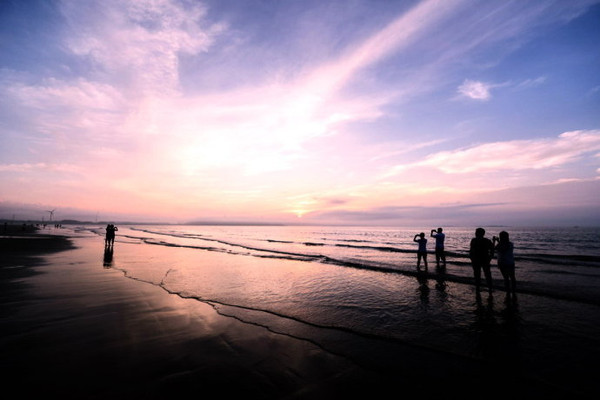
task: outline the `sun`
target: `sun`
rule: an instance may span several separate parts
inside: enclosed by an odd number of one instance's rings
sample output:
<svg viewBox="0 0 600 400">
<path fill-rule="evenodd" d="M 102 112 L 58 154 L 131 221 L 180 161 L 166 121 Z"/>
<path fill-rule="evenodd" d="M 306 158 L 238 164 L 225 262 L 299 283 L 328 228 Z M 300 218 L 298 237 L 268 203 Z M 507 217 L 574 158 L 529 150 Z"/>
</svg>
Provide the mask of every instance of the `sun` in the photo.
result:
<svg viewBox="0 0 600 400">
<path fill-rule="evenodd" d="M 292 210 L 292 214 L 293 212 L 296 216 L 296 217 L 300 219 L 306 214 L 307 210 L 304 210 L 301 209 L 297 210 Z"/>
</svg>

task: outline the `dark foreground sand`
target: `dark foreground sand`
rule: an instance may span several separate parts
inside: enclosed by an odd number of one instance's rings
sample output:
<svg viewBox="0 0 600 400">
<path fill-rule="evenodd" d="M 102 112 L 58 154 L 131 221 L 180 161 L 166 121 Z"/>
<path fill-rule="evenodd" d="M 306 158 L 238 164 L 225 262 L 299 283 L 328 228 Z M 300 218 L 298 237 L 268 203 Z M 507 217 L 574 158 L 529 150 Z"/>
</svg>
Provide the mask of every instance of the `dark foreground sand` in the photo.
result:
<svg viewBox="0 0 600 400">
<path fill-rule="evenodd" d="M 88 238 L 71 239 L 57 236 L 25 235 L 18 237 L 0 237 L 0 295 L 2 310 L 0 315 L 3 391 L 12 394 L 5 398 L 22 398 L 26 396 L 59 396 L 63 398 L 134 399 L 189 397 L 263 399 L 280 398 L 316 399 L 406 397 L 414 398 L 455 397 L 483 398 L 495 394 L 531 396 L 562 395 L 551 385 L 531 381 L 507 371 L 507 365 L 491 366 L 477 361 L 429 351 L 399 343 L 389 343 L 375 338 L 340 336 L 339 347 L 352 346 L 354 351 L 378 355 L 368 358 L 375 362 L 365 363 L 329 351 L 310 341 L 273 332 L 268 329 L 219 314 L 210 304 L 173 295 L 156 286 L 125 278 L 120 271 L 102 268 L 102 260 L 97 251 L 91 253 Z"/>
</svg>

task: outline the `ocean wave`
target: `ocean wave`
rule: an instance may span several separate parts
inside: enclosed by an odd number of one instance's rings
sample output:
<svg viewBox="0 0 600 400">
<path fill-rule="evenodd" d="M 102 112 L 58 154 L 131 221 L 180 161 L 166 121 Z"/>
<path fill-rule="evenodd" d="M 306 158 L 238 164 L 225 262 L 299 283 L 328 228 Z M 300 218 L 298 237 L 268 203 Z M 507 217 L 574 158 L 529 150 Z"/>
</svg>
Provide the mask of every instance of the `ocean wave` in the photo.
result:
<svg viewBox="0 0 600 400">
<path fill-rule="evenodd" d="M 304 261 L 312 261 L 320 258 L 322 256 L 304 255 L 306 254 L 269 250 L 263 250 L 263 249 L 246 246 L 233 244 L 228 244 L 233 247 L 239 247 L 243 249 L 259 252 L 260 253 L 237 252 L 219 247 L 209 246 L 187 245 L 149 239 L 144 239 L 144 243 L 169 247 L 185 248 L 209 251 L 248 256 L 252 256 L 262 258 L 273 258 Z M 224 243 L 223 242 L 215 240 L 220 243 Z M 268 254 L 262 254 L 262 252 L 266 253 Z"/>
<path fill-rule="evenodd" d="M 303 247 L 310 248 L 326 248 L 330 246 L 334 248 L 354 250 L 358 252 L 357 254 L 349 254 L 348 258 L 333 258 L 324 250 L 320 252 L 287 251 L 285 249 L 251 245 L 195 233 L 175 232 L 167 232 L 144 228 L 130 227 L 134 231 L 180 239 L 188 239 L 205 241 L 219 244 L 211 246 L 178 244 L 167 241 L 156 241 L 145 235 L 136 236 L 132 235 L 123 235 L 129 238 L 147 242 L 149 244 L 160 244 L 173 247 L 184 247 L 202 250 L 236 253 L 235 251 L 222 249 L 219 245 L 242 249 L 246 250 L 237 254 L 266 258 L 292 259 L 306 261 L 317 261 L 344 266 L 354 266 L 382 271 L 399 270 L 400 268 L 390 267 L 376 261 L 371 263 L 351 261 L 351 257 L 360 256 L 360 252 L 369 252 L 371 258 L 377 258 L 377 253 L 381 253 L 383 259 L 390 258 L 384 254 L 394 253 L 401 254 L 416 254 L 416 249 L 408 249 L 390 245 L 380 245 L 387 242 L 356 239 L 332 239 L 322 238 L 323 241 L 298 241 L 270 238 L 256 240 L 276 245 L 296 245 L 295 251 Z M 524 263 L 534 263 L 542 265 L 548 265 L 579 266 L 595 268 L 600 267 L 600 257 L 595 255 L 577 254 L 555 254 L 534 252 L 536 253 L 515 254 L 517 265 Z M 449 264 L 457 266 L 470 266 L 468 251 L 456 251 L 446 250 L 446 257 Z M 96 234 L 101 234 L 100 230 L 93 230 Z M 434 254 L 434 250 L 427 253 Z"/>
<path fill-rule="evenodd" d="M 411 265 L 410 269 L 395 265 L 388 265 L 377 262 L 369 262 L 333 257 L 321 254 L 306 254 L 265 249 L 241 245 L 231 245 L 247 251 L 236 251 L 213 246 L 186 245 L 150 239 L 144 239 L 144 243 L 163 246 L 185 248 L 224 253 L 235 255 L 306 262 L 316 262 L 348 268 L 386 273 L 398 274 L 423 279 L 430 279 L 463 284 L 474 285 L 474 278 L 466 271 L 466 275 L 459 275 L 455 273 L 441 272 L 436 269 L 429 270 L 416 270 Z M 519 281 L 519 292 L 528 294 L 582 302 L 590 304 L 598 304 L 598 299 L 594 299 L 580 293 L 555 291 L 533 283 Z M 447 264 L 458 266 L 470 266 L 469 262 L 455 261 Z M 503 282 L 495 278 L 494 285 L 497 290 L 503 290 Z M 548 270 L 542 272 L 553 273 L 570 273 L 564 271 L 560 272 Z M 572 271 L 570 274 L 581 275 Z"/>
<path fill-rule="evenodd" d="M 571 264 L 574 262 L 579 262 L 582 267 L 587 265 L 583 263 L 588 263 L 587 266 L 592 266 L 599 267 L 593 263 L 600 264 L 600 257 L 598 256 L 575 254 L 550 254 L 534 253 L 530 254 L 520 255 L 515 257 L 515 261 L 527 261 L 548 263 L 555 264 Z"/>
<path fill-rule="evenodd" d="M 536 272 L 541 273 L 547 274 L 566 275 L 570 275 L 595 279 L 600 279 L 600 275 L 596 274 L 590 274 L 578 272 L 569 271 L 561 270 L 539 270 Z"/>
<path fill-rule="evenodd" d="M 322 242 L 318 241 L 296 241 L 271 238 L 259 240 L 269 243 L 297 245 L 311 247 L 317 247 L 334 246 L 340 248 L 346 248 L 358 250 L 377 251 L 384 253 L 416 253 L 416 249 L 409 249 L 396 246 L 394 242 L 387 242 L 359 239 L 321 238 Z M 554 263 L 558 263 L 562 264 L 571 262 L 600 263 L 600 256 L 580 254 L 560 254 L 528 252 L 526 248 L 521 248 L 521 253 L 516 252 L 515 257 L 516 261 L 532 261 Z M 274 249 L 255 247 L 227 240 L 220 239 L 206 235 L 190 233 L 167 232 L 141 228 L 131 227 L 130 229 L 155 235 L 159 235 L 185 239 L 192 239 L 212 241 L 231 246 L 240 246 L 262 251 L 280 251 Z M 461 250 L 446 249 L 446 256 L 461 259 L 468 258 L 468 250 L 460 251 Z M 428 254 L 434 254 L 434 250 L 429 250 Z M 351 243 L 366 243 L 364 245 Z"/>
<path fill-rule="evenodd" d="M 416 250 L 413 250 L 403 249 L 395 247 L 377 246 L 364 246 L 345 244 L 337 244 L 334 246 L 338 247 L 342 247 L 356 249 L 370 250 L 374 250 L 384 252 L 390 252 L 411 253 L 416 253 Z"/>
</svg>

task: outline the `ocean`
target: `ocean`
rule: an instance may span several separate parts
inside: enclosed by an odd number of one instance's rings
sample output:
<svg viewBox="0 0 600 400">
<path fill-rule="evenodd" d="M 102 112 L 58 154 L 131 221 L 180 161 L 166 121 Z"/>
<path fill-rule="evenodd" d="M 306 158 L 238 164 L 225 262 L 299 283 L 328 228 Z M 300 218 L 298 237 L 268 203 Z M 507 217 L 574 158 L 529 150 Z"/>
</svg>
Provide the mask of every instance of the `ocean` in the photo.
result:
<svg viewBox="0 0 600 400">
<path fill-rule="evenodd" d="M 494 293 L 490 296 L 486 290 L 476 293 L 467 249 L 476 227 L 445 227 L 447 266 L 444 271 L 437 268 L 433 252 L 435 241 L 428 233 L 437 227 L 423 228 L 280 226 L 221 226 L 119 225 L 113 252 L 102 254 L 104 227 L 71 227 L 82 235 L 97 235 L 99 254 L 105 267 L 121 271 L 125 277 L 158 286 L 172 294 L 210 304 L 221 314 L 283 334 L 309 341 L 335 354 L 340 354 L 377 369 L 377 361 L 348 344 L 356 337 L 411 347 L 514 367 L 536 379 L 586 393 L 598 392 L 597 379 L 590 379 L 600 355 L 600 228 L 582 227 L 485 227 L 488 239 L 506 230 L 515 246 L 517 299 L 511 302 L 505 295 L 501 274 L 493 260 Z M 415 234 L 426 232 L 429 268 L 417 270 Z"/>
</svg>

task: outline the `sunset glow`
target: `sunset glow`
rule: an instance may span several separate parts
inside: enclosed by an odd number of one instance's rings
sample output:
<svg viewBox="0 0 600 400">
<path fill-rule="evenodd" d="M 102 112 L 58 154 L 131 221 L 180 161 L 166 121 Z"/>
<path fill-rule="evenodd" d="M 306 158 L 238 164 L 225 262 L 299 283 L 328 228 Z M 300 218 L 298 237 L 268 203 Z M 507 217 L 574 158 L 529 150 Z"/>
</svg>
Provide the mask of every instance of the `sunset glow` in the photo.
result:
<svg viewBox="0 0 600 400">
<path fill-rule="evenodd" d="M 0 218 L 41 218 L 45 210 L 56 209 L 55 218 L 180 222 L 195 221 L 245 221 L 362 224 L 529 223 L 600 223 L 600 30 L 598 1 L 490 2 L 465 0 L 445 1 L 204 1 L 152 0 L 66 1 L 3 2 L 1 9 L 0 102 Z"/>
</svg>

